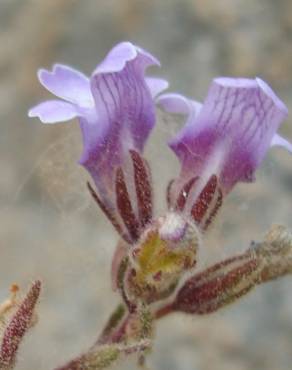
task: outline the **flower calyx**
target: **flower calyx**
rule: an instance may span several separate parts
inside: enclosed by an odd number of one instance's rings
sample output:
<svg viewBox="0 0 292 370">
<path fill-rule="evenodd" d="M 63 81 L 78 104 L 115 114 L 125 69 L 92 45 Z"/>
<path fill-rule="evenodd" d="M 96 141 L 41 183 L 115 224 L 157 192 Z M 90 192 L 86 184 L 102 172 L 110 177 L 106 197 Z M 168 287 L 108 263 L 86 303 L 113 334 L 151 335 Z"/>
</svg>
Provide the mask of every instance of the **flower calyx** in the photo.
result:
<svg viewBox="0 0 292 370">
<path fill-rule="evenodd" d="M 125 275 L 125 285 L 130 297 L 141 300 L 148 304 L 168 297 L 174 290 L 183 274 L 193 268 L 196 264 L 197 251 L 200 243 L 200 238 L 198 229 L 193 223 L 183 218 L 179 213 L 173 212 L 169 212 L 164 216 L 160 217 L 151 224 L 144 232 L 139 240 L 129 252 L 129 263 L 127 271 Z"/>
</svg>

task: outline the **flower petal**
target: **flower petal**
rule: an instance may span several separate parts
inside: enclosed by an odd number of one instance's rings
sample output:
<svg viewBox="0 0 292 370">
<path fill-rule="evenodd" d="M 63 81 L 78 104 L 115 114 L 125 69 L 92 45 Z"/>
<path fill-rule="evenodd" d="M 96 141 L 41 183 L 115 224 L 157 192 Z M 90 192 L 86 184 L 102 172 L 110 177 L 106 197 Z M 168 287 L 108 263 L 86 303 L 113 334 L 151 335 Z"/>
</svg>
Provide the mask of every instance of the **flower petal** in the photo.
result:
<svg viewBox="0 0 292 370">
<path fill-rule="evenodd" d="M 129 42 L 121 42 L 114 47 L 107 55 L 103 61 L 98 65 L 93 73 L 93 75 L 110 73 L 119 72 L 123 70 L 128 62 L 134 61 L 139 55 L 143 57 L 139 61 L 143 66 L 144 68 L 150 65 L 160 65 L 159 61 L 154 57 L 150 54 L 144 50 L 136 46 Z"/>
<path fill-rule="evenodd" d="M 40 81 L 43 86 L 56 96 L 75 104 L 84 107 L 91 107 L 94 103 L 90 88 L 89 79 L 85 75 L 78 71 L 68 66 L 58 64 L 54 64 L 52 72 L 43 69 L 39 70 L 38 75 Z"/>
<path fill-rule="evenodd" d="M 30 109 L 28 113 L 29 117 L 37 117 L 44 123 L 54 123 L 71 120 L 71 119 L 77 117 L 78 113 L 76 109 L 72 104 L 58 100 L 49 100 L 51 101 L 46 101 Z"/>
<path fill-rule="evenodd" d="M 185 126 L 170 145 L 180 159 L 182 166 L 182 176 L 192 177 L 196 175 L 208 177 L 213 173 L 218 175 L 224 193 L 228 193 L 237 181 L 252 181 L 256 169 L 263 159 L 281 122 L 287 115 L 287 110 L 285 106 L 266 83 L 259 79 L 253 80 L 249 79 L 217 78 L 213 82 L 199 115 L 194 118 L 190 116 Z"/>
<path fill-rule="evenodd" d="M 182 95 L 178 94 L 170 93 L 168 94 L 164 94 L 160 96 L 157 100 L 158 104 L 160 104 L 163 108 L 165 110 L 170 113 L 183 114 L 185 115 L 192 116 L 191 118 L 195 118 L 199 113 L 202 107 L 202 104 L 196 101 L 194 101 L 190 99 L 188 99 Z"/>
<path fill-rule="evenodd" d="M 163 94 L 157 99 L 157 103 L 162 106 L 164 110 L 170 113 L 178 114 L 187 115 L 187 119 L 184 127 L 176 137 L 175 141 L 183 140 L 186 131 L 187 135 L 190 128 L 192 130 L 193 122 L 196 118 L 200 112 L 202 108 L 202 104 L 194 100 L 188 99 L 183 96 L 179 94 L 170 93 L 168 94 Z M 174 144 L 174 141 L 170 141 L 170 146 Z"/>
<path fill-rule="evenodd" d="M 111 176 L 115 167 L 121 166 L 130 148 L 141 152 L 155 122 L 155 106 L 144 76 L 145 68 L 152 64 L 160 64 L 157 60 L 146 52 L 127 42 L 123 42 L 114 47 L 99 66 L 95 70 L 91 78 L 91 88 L 95 103 L 98 116 L 97 122 L 90 123 L 83 120 L 82 125 L 84 140 L 84 150 L 80 161 L 89 171 L 97 183 L 106 172 Z"/>
<path fill-rule="evenodd" d="M 161 92 L 168 88 L 169 84 L 168 81 L 167 81 L 163 79 L 152 77 L 147 77 L 146 80 L 146 84 L 147 84 L 152 96 L 152 98 L 156 98 Z"/>
<path fill-rule="evenodd" d="M 273 138 L 271 143 L 271 147 L 277 146 L 282 147 L 287 150 L 291 153 L 292 153 L 292 144 L 287 140 L 281 136 L 277 134 L 275 134 Z"/>
</svg>

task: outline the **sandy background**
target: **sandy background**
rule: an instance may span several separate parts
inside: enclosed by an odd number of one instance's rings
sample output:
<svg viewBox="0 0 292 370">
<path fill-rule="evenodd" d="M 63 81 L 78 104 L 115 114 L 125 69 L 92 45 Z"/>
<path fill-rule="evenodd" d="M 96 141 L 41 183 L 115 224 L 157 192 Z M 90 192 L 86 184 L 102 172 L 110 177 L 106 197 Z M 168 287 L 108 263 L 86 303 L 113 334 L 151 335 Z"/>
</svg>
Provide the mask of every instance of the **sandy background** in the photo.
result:
<svg viewBox="0 0 292 370">
<path fill-rule="evenodd" d="M 163 70 L 155 72 L 170 80 L 172 89 L 202 99 L 212 78 L 219 75 L 244 76 L 259 76 L 268 81 L 292 110 L 292 4 L 290 0 L 144 0 L 0 0 L 0 205 L 0 300 L 5 299 L 10 282 L 19 282 L 24 290 L 33 278 L 42 278 L 44 290 L 39 310 L 40 320 L 21 348 L 17 370 L 49 370 L 85 349 L 94 341 L 109 312 L 119 299 L 110 288 L 109 268 L 116 237 L 111 227 L 91 201 L 85 189 L 86 173 L 75 164 L 80 152 L 80 138 L 76 123 L 46 127 L 26 117 L 28 108 L 49 95 L 38 85 L 36 71 L 39 66 L 49 67 L 55 62 L 69 64 L 89 74 L 115 43 L 122 40 L 130 40 L 150 51 L 162 61 Z M 292 370 L 292 277 L 261 287 L 233 306 L 205 318 L 178 315 L 162 320 L 158 326 L 156 345 L 149 361 L 152 370 Z M 255 185 L 239 185 L 226 202 L 202 252 L 202 265 L 243 249 L 251 240 L 260 238 L 271 223 L 279 222 L 292 227 L 292 158 L 282 150 L 272 150 L 258 174 Z M 167 180 L 175 175 L 178 167 L 176 160 L 164 143 L 177 129 L 178 125 L 160 114 L 158 124 L 146 151 L 152 165 L 155 182 L 157 213 L 164 211 L 164 192 Z M 280 131 L 292 140 L 292 122 L 291 115 Z M 134 361 L 117 364 L 116 369 L 136 369 Z"/>
</svg>

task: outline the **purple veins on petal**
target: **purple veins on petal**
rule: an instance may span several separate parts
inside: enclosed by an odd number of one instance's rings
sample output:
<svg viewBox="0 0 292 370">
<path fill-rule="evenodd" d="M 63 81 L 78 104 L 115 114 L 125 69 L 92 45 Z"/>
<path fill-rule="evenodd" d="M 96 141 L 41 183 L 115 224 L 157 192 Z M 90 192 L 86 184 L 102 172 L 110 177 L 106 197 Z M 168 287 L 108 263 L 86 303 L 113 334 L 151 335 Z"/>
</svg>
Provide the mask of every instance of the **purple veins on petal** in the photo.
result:
<svg viewBox="0 0 292 370">
<path fill-rule="evenodd" d="M 72 68 L 58 64 L 54 66 L 52 71 L 40 70 L 38 76 L 40 81 L 45 88 L 57 96 L 60 100 L 45 102 L 31 109 L 29 113 L 30 117 L 39 117 L 44 123 L 51 123 L 63 121 L 78 117 L 83 139 L 83 151 L 79 162 L 89 172 L 93 179 L 101 201 L 109 209 L 113 209 L 116 213 L 116 189 L 115 178 L 117 169 L 127 167 L 130 160 L 129 151 L 133 150 L 141 154 L 152 129 L 155 124 L 155 105 L 156 97 L 169 85 L 166 81 L 153 77 L 145 77 L 146 69 L 152 65 L 160 65 L 158 60 L 146 51 L 128 42 L 122 42 L 115 46 L 95 69 L 90 78 Z M 150 216 L 146 215 L 143 224 Z"/>
<path fill-rule="evenodd" d="M 120 163 L 124 150 L 132 148 L 141 151 L 148 136 L 155 123 L 154 108 L 154 104 L 149 90 L 145 81 L 144 72 L 147 65 L 150 65 L 151 61 L 147 55 L 136 53 L 135 59 L 131 56 L 135 49 L 127 43 L 129 53 L 128 60 L 125 55 L 125 46 L 121 49 L 125 58 L 123 68 L 121 69 L 121 59 L 119 59 L 115 68 L 112 59 L 106 58 L 102 65 L 96 69 L 91 78 L 91 88 L 94 98 L 96 107 L 98 107 L 99 120 L 105 129 L 107 138 L 111 143 L 111 155 L 116 162 Z M 85 163 L 88 158 L 97 147 L 94 140 L 95 148 L 87 147 L 80 162 Z M 117 48 L 114 56 L 111 52 L 113 60 L 119 54 Z M 109 65 L 112 69 L 109 73 Z M 105 69 L 108 73 L 102 73 Z"/>
<path fill-rule="evenodd" d="M 149 65 L 158 64 L 157 60 L 149 54 L 129 43 L 121 43 L 115 47 L 93 73 L 91 79 L 91 89 L 97 111 L 97 123 L 82 119 L 81 125 L 84 141 L 84 148 L 80 162 L 91 174 L 98 188 L 102 186 L 113 190 L 115 169 L 125 164 L 128 151 L 132 149 L 142 153 L 146 141 L 155 123 L 155 103 L 152 97 L 144 75 L 146 69 Z"/>
<path fill-rule="evenodd" d="M 271 145 L 280 145 L 291 150 L 292 146 L 284 139 L 275 136 L 280 125 L 287 115 L 287 108 L 266 83 L 260 79 L 216 78 L 211 85 L 207 96 L 201 108 L 196 107 L 193 102 L 186 103 L 187 99 L 175 94 L 167 94 L 159 97 L 162 107 L 168 111 L 185 114 L 188 116 L 185 126 L 169 144 L 171 148 L 179 158 L 182 166 L 180 178 L 186 181 L 192 176 L 199 176 L 207 181 L 213 172 L 217 175 L 224 195 L 228 193 L 238 181 L 249 182 L 253 180 L 255 171 L 262 161 L 267 151 Z"/>
</svg>

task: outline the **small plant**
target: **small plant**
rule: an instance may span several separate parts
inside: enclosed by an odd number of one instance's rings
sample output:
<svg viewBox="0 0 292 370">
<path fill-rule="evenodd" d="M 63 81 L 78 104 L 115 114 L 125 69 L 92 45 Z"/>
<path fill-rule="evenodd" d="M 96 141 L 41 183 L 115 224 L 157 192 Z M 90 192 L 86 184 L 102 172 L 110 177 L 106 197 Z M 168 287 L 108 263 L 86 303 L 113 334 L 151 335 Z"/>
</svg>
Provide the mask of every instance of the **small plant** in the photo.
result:
<svg viewBox="0 0 292 370">
<path fill-rule="evenodd" d="M 155 324 L 158 319 L 178 311 L 190 314 L 209 314 L 237 300 L 258 285 L 292 272 L 292 234 L 281 226 L 273 226 L 262 242 L 254 243 L 243 253 L 220 262 L 200 272 L 196 272 L 196 265 L 204 240 L 204 236 L 228 194 L 238 182 L 251 182 L 270 146 L 281 146 L 292 152 L 292 145 L 277 134 L 277 129 L 287 115 L 286 107 L 265 82 L 259 79 L 216 78 L 212 83 L 203 105 L 177 94 L 161 94 L 169 86 L 166 81 L 152 77 L 144 77 L 147 67 L 160 64 L 151 54 L 128 42 L 123 42 L 114 47 L 89 78 L 69 67 L 57 64 L 52 71 L 40 70 L 38 76 L 43 86 L 60 99 L 43 102 L 30 110 L 29 115 L 49 124 L 78 118 L 83 137 L 83 152 L 79 162 L 90 174 L 94 184 L 87 184 L 90 194 L 117 231 L 119 239 L 112 263 L 112 284 L 121 296 L 121 303 L 113 312 L 98 339 L 87 352 L 61 366 L 57 370 L 106 369 L 121 356 L 137 354 L 139 366 L 144 366 L 146 356 L 152 348 Z M 143 149 L 155 123 L 155 104 L 168 112 L 186 116 L 186 124 L 169 145 L 181 162 L 180 174 L 171 181 L 166 192 L 167 208 L 164 215 L 155 215 L 153 211 L 153 190 L 150 167 L 143 155 Z M 19 319 L 13 319 L 4 330 L 0 359 L 7 369 L 12 368 L 19 342 L 29 325 L 39 293 L 40 283 L 36 281 L 17 311 Z M 16 340 L 7 341 L 9 335 Z"/>
</svg>

